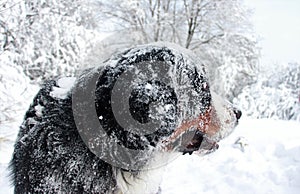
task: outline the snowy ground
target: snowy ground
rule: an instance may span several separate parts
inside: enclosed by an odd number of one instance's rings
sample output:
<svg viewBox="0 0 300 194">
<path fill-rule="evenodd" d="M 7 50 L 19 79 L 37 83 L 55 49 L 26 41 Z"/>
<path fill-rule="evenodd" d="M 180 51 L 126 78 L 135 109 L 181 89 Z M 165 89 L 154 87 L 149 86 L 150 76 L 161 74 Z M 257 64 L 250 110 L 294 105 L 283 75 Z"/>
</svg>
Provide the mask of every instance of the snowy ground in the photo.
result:
<svg viewBox="0 0 300 194">
<path fill-rule="evenodd" d="M 291 121 L 257 120 L 247 119 L 243 118 L 234 133 L 220 143 L 220 148 L 215 153 L 202 157 L 195 155 L 185 155 L 178 158 L 169 164 L 163 178 L 162 189 L 162 194 L 173 194 L 177 193 L 196 194 L 241 194 L 300 194 L 300 123 Z M 11 155 L 13 142 L 17 131 L 11 131 L 11 126 L 15 127 L 17 123 L 11 125 L 2 125 L 0 129 L 0 194 L 7 194 L 12 193 L 6 168 Z"/>
<path fill-rule="evenodd" d="M 167 172 L 164 177 L 162 194 L 184 193 L 193 194 L 241 194 L 300 194 L 300 122 L 295 122 L 264 120 L 260 120 L 242 119 L 239 126 L 234 133 L 222 142 L 219 149 L 215 152 L 202 158 L 196 155 L 188 156 L 182 156 L 169 165 Z M 241 137 L 243 137 L 241 141 L 235 142 Z M 245 150 L 242 152 L 242 143 Z"/>
</svg>

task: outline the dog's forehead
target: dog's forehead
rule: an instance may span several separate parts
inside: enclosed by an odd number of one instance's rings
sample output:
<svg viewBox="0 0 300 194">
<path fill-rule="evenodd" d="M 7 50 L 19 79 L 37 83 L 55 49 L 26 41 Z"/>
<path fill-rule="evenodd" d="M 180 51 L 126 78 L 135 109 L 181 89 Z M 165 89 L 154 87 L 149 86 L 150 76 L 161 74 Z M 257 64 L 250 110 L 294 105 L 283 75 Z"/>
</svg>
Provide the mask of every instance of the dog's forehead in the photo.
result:
<svg viewBox="0 0 300 194">
<path fill-rule="evenodd" d="M 144 45 L 135 47 L 124 51 L 111 57 L 111 59 L 107 61 L 106 67 L 108 68 L 109 75 L 117 77 L 120 76 L 129 69 L 135 69 L 137 75 L 133 75 L 132 80 L 159 80 L 172 87 L 175 92 L 179 102 L 183 108 L 183 115 L 197 115 L 201 112 L 203 113 L 210 105 L 211 98 L 209 84 L 208 76 L 205 70 L 205 66 L 195 54 L 188 50 L 174 45 L 156 44 L 151 44 L 149 45 Z M 141 83 L 137 81 L 133 82 L 131 80 L 129 84 L 137 85 Z"/>
<path fill-rule="evenodd" d="M 201 59 L 191 51 L 187 49 L 178 46 L 178 45 L 167 43 L 156 43 L 154 44 L 150 44 L 137 46 L 115 54 L 110 59 L 106 61 L 106 65 L 114 67 L 121 61 L 124 63 L 133 63 L 145 61 L 153 61 L 157 60 L 172 64 L 190 67 L 196 68 L 197 72 L 205 77 L 207 76 L 206 69 L 205 65 L 203 64 Z"/>
</svg>

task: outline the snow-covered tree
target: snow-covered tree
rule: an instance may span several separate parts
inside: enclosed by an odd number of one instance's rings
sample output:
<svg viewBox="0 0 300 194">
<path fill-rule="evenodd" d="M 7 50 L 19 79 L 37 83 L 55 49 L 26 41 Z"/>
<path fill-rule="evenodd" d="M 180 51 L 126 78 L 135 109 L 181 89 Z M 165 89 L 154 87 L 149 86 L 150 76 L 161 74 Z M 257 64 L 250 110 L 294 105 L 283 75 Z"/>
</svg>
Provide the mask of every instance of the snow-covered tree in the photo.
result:
<svg viewBox="0 0 300 194">
<path fill-rule="evenodd" d="M 109 22 L 108 28 L 123 31 L 105 43 L 104 50 L 113 45 L 118 45 L 119 47 L 158 41 L 165 41 L 174 42 L 192 50 L 199 55 L 200 55 L 209 68 L 211 80 L 214 84 L 213 89 L 231 100 L 241 92 L 243 87 L 254 82 L 257 68 L 257 64 L 259 53 L 256 43 L 256 39 L 252 36 L 251 25 L 249 21 L 249 17 L 250 11 L 243 5 L 243 1 L 239 0 L 156 0 L 132 0 L 128 1 L 114 0 L 109 1 L 99 0 L 99 3 L 102 8 L 101 13 L 102 19 Z"/>
<path fill-rule="evenodd" d="M 95 20 L 95 7 L 90 5 L 92 3 L 88 1 L 78 0 L 55 1 L 47 0 L 31 0 L 17 1 L 19 0 L 6 1 L 2 0 L 0 4 L 2 8 L 0 11 L 1 17 L 0 21 L 1 31 L 1 52 L 11 52 L 13 58 L 10 59 L 12 64 L 22 66 L 26 74 L 33 80 L 38 82 L 50 77 L 62 75 L 72 75 L 82 59 L 87 52 L 87 49 L 90 45 L 96 23 Z M 3 60 L 0 55 L 0 60 Z"/>
<path fill-rule="evenodd" d="M 63 75 L 70 75 L 74 73 L 76 67 L 80 65 L 80 61 L 87 52 L 96 24 L 94 18 L 94 6 L 87 1 L 79 0 L 74 1 L 68 0 L 64 1 L 38 0 L 26 0 L 22 1 L 16 0 L 0 0 L 0 79 L 1 83 L 0 88 L 0 124 L 11 122 L 23 116 L 23 112 L 28 105 L 27 99 L 31 101 L 32 97 L 36 91 L 31 83 L 38 83 L 47 78 Z"/>
<path fill-rule="evenodd" d="M 12 66 L 8 63 L 1 63 L 0 80 L 0 125 L 7 124 L 13 122 L 20 122 L 23 117 L 24 112 L 23 111 L 28 108 L 28 104 L 31 103 L 33 97 L 37 91 L 37 87 L 31 84 L 29 79 L 24 73 L 22 67 L 18 66 Z"/>
<path fill-rule="evenodd" d="M 246 115 L 251 116 L 257 118 L 271 118 L 289 120 L 296 120 L 300 121 L 300 63 L 287 63 L 289 64 L 281 65 L 275 64 L 272 66 L 268 66 L 268 68 L 260 73 L 258 80 L 255 84 L 247 87 L 238 97 L 235 101 L 243 110 Z"/>
<path fill-rule="evenodd" d="M 96 25 L 91 8 L 86 1 L 81 0 L 53 1 L 49 0 L 41 1 L 37 0 L 31 1 L 25 1 L 25 7 L 28 26 L 25 31 L 27 35 L 23 49 L 31 51 L 25 53 L 24 60 L 27 65 L 26 72 L 30 77 L 34 79 L 39 76 L 46 78 L 55 75 L 72 75 L 80 64 L 80 61 L 86 53 L 86 47 L 90 44 L 89 39 L 92 34 L 92 30 Z"/>
</svg>

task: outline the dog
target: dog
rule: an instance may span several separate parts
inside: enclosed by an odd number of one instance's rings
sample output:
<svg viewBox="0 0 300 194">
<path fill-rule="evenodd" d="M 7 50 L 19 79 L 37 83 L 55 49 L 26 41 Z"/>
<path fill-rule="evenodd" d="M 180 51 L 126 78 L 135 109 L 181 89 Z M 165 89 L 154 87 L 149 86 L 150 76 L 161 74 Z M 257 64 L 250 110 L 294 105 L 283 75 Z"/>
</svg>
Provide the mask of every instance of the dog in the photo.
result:
<svg viewBox="0 0 300 194">
<path fill-rule="evenodd" d="M 207 154 L 219 148 L 217 142 L 231 133 L 241 116 L 241 112 L 225 102 L 210 90 L 208 79 L 205 67 L 195 55 L 184 49 L 174 45 L 159 43 L 134 47 L 114 55 L 96 67 L 88 68 L 75 78 L 62 78 L 45 82 L 35 97 L 25 116 L 16 141 L 10 166 L 13 185 L 15 193 L 101 193 L 116 194 L 159 193 L 159 187 L 163 166 L 181 154 L 191 154 L 195 152 Z"/>
</svg>

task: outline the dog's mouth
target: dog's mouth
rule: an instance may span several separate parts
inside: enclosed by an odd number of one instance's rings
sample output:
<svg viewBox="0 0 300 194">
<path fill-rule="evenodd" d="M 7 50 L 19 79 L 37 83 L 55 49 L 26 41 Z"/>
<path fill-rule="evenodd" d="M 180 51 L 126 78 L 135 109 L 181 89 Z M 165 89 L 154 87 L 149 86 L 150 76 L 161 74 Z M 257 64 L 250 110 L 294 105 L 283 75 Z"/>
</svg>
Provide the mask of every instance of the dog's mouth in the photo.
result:
<svg viewBox="0 0 300 194">
<path fill-rule="evenodd" d="M 198 130 L 189 130 L 181 135 L 179 138 L 172 143 L 172 147 L 175 147 L 175 149 L 184 154 L 190 154 L 190 155 L 194 152 L 196 152 L 202 154 L 207 154 L 212 152 L 218 149 L 219 146 L 216 141 L 214 141 L 210 138 L 204 133 Z"/>
<path fill-rule="evenodd" d="M 169 143 L 168 147 L 170 150 L 174 150 L 187 154 L 185 153 L 191 154 L 195 152 L 202 154 L 207 154 L 217 150 L 219 146 L 216 141 L 212 138 L 220 129 L 219 123 L 217 119 L 212 120 L 210 115 L 214 114 L 214 109 L 210 108 L 204 113 L 193 119 L 184 121 L 178 126 L 168 141 Z"/>
<path fill-rule="evenodd" d="M 175 138 L 174 138 L 167 143 L 167 146 L 168 150 L 175 150 L 183 153 L 183 155 L 186 154 L 192 155 L 195 152 L 202 155 L 211 153 L 218 149 L 219 147 L 217 140 L 215 140 L 210 136 L 206 133 L 198 129 L 192 128 L 189 129 L 185 131 Z"/>
</svg>

